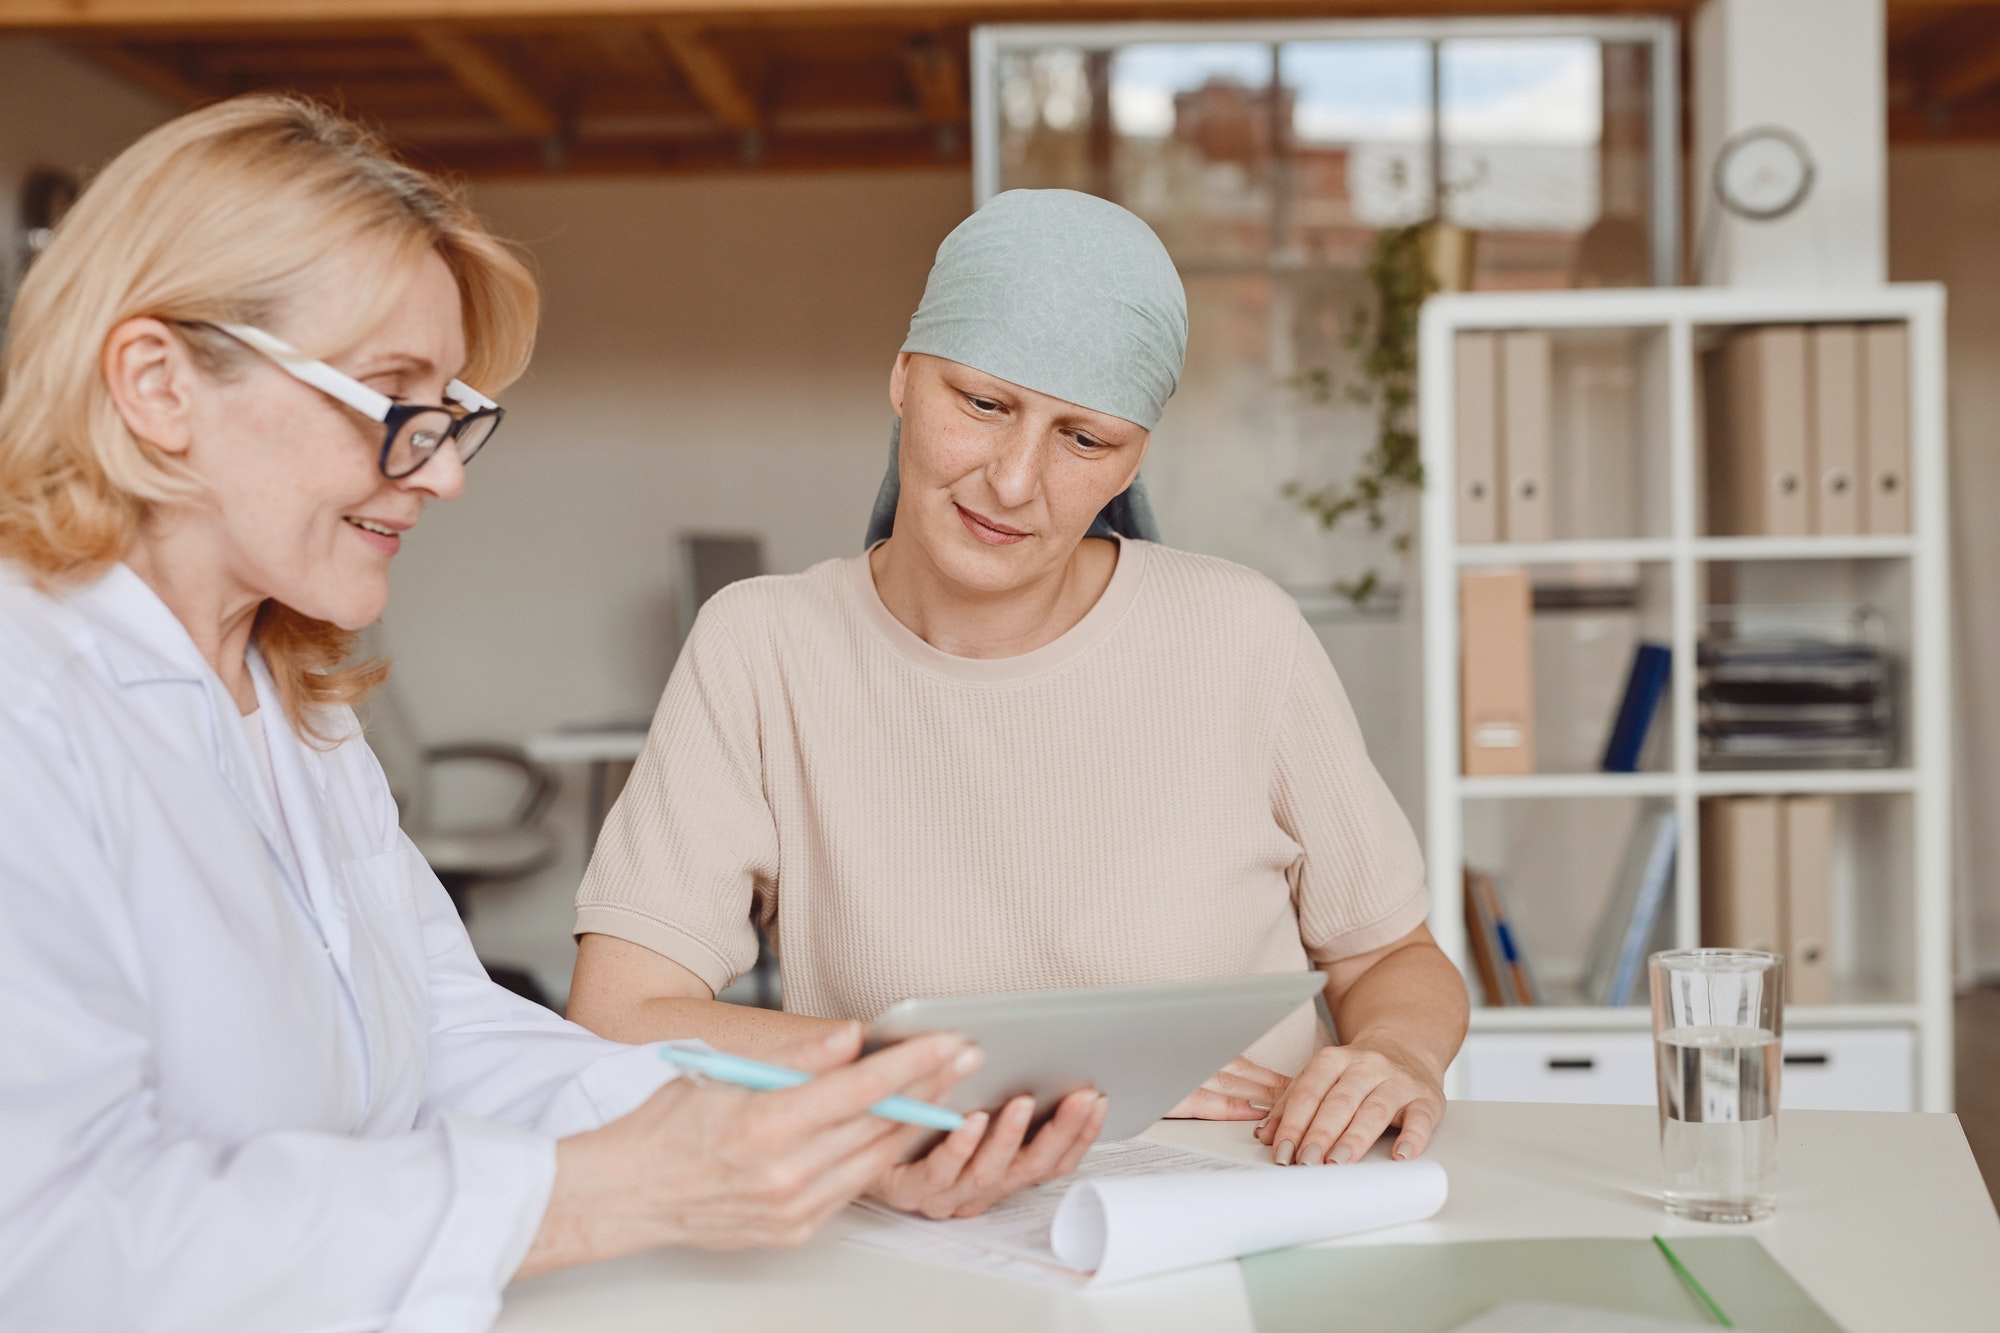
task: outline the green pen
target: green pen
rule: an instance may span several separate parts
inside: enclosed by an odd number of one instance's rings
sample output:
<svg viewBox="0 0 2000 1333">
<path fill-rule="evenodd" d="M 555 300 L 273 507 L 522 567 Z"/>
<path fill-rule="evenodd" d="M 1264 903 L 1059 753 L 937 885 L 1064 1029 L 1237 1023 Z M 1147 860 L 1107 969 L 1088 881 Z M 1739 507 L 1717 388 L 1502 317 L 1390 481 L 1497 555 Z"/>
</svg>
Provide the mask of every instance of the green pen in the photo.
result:
<svg viewBox="0 0 2000 1333">
<path fill-rule="evenodd" d="M 717 1052 L 663 1046 L 659 1052 L 660 1058 L 695 1075 L 758 1090 L 776 1090 L 799 1086 L 814 1077 L 806 1072 Z M 932 1104 L 900 1096 L 890 1096 L 871 1106 L 872 1114 L 890 1120 L 942 1131 L 956 1130 L 966 1122 L 963 1115 Z"/>
<path fill-rule="evenodd" d="M 1661 1236 L 1654 1235 L 1652 1239 L 1672 1268 L 1703 1308 L 1705 1313 L 1723 1328 L 1735 1328 L 1732 1321 Z"/>
</svg>

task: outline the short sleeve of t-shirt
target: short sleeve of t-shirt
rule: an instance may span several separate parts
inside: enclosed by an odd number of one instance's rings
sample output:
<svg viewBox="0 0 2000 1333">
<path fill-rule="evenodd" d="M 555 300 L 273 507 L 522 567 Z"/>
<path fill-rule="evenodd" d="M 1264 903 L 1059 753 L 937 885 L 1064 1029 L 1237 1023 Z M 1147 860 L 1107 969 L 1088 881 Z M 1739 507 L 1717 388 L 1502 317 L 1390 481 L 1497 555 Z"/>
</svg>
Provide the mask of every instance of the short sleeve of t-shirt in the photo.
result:
<svg viewBox="0 0 2000 1333">
<path fill-rule="evenodd" d="M 713 603 L 700 614 L 666 687 L 642 751 L 623 792 L 606 820 L 577 896 L 576 934 L 599 932 L 632 941 L 683 965 L 718 992 L 754 965 L 758 946 L 752 915 L 760 893 L 776 892 L 779 840 L 764 793 L 754 685 L 719 605 Z"/>
<path fill-rule="evenodd" d="M 1369 760 L 1359 724 L 1326 651 L 1308 624 L 1300 617 L 1291 677 L 1277 718 L 1272 804 L 1278 822 L 1304 851 L 1292 874 L 1302 942 L 1314 963 L 1330 963 L 1383 946 L 1412 931 L 1428 917 L 1429 901 L 1422 857 L 1409 822 Z"/>
</svg>

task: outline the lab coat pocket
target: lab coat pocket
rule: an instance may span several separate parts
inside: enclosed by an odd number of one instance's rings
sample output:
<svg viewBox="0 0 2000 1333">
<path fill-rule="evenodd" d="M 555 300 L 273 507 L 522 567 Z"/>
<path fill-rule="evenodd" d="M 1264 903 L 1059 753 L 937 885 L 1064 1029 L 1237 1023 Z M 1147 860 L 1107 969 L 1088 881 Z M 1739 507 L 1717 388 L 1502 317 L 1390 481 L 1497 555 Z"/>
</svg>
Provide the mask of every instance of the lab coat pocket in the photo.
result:
<svg viewBox="0 0 2000 1333">
<path fill-rule="evenodd" d="M 412 852 L 402 848 L 342 863 L 352 914 L 353 975 L 369 1050 L 371 1118 L 407 1123 L 422 1095 L 431 1023 L 427 964 Z"/>
</svg>

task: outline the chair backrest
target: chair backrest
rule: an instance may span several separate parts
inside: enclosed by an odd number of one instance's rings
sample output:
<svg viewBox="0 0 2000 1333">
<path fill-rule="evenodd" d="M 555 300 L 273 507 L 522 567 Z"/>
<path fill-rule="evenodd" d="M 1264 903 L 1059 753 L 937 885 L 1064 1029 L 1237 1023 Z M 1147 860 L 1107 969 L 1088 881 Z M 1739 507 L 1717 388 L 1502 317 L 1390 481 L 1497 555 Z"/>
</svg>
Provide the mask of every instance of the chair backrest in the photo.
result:
<svg viewBox="0 0 2000 1333">
<path fill-rule="evenodd" d="M 697 613 L 709 597 L 730 583 L 762 575 L 766 570 L 762 537 L 753 534 L 685 533 L 680 537 L 680 576 L 677 602 L 680 622 L 680 635 L 683 643 L 691 630 Z"/>
</svg>

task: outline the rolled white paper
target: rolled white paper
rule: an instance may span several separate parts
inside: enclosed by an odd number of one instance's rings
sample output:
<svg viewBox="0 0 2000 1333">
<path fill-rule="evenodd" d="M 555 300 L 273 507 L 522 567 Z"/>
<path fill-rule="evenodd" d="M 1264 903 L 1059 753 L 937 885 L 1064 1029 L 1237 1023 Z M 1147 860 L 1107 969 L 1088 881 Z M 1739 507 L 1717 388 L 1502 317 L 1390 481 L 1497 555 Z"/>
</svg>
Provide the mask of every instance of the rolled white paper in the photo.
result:
<svg viewBox="0 0 2000 1333">
<path fill-rule="evenodd" d="M 1095 1272 L 1091 1285 L 1104 1285 L 1245 1255 L 1428 1218 L 1440 1211 L 1448 1195 L 1445 1170 L 1435 1162 L 1419 1161 L 1124 1177 L 1081 1181 L 1066 1191 L 1052 1223 L 1052 1252 L 1066 1267 Z"/>
</svg>

